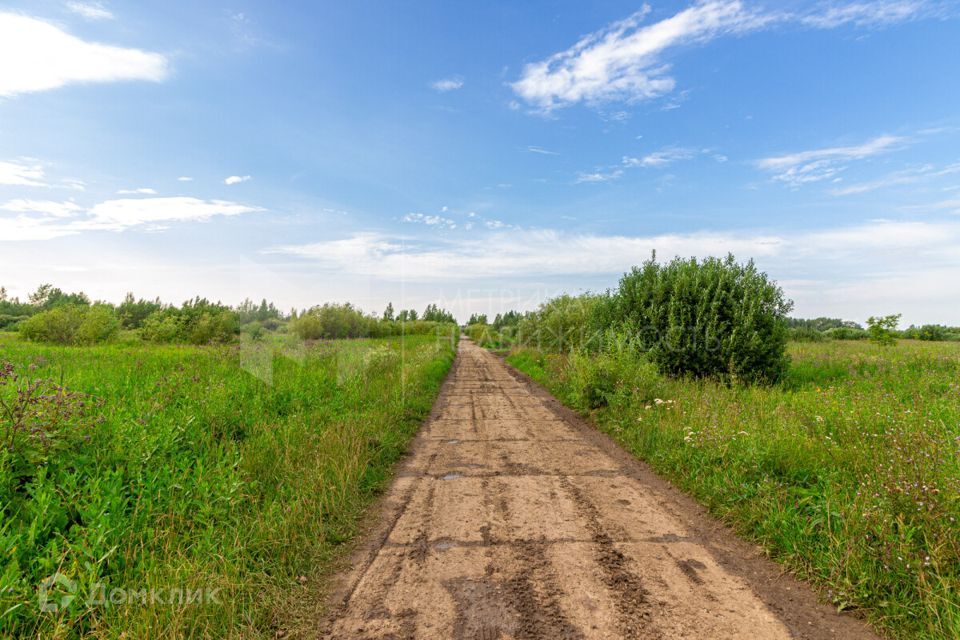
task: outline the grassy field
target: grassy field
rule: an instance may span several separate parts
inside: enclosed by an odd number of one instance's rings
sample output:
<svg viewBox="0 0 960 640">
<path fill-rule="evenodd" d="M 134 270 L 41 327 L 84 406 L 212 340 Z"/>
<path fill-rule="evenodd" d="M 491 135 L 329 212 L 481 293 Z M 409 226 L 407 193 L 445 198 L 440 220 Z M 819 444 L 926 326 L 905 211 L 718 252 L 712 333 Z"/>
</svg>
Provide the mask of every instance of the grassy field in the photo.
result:
<svg viewBox="0 0 960 640">
<path fill-rule="evenodd" d="M 771 556 L 821 587 L 823 595 L 840 608 L 857 610 L 890 636 L 906 638 L 960 638 L 960 344 L 904 341 L 886 348 L 862 342 L 791 343 L 792 366 L 785 382 L 773 387 L 726 386 L 710 381 L 666 380 L 644 361 L 626 355 L 584 356 L 549 355 L 530 350 L 516 350 L 507 360 L 543 384 L 567 404 L 589 415 L 601 429 L 695 497 L 747 537 L 762 544 Z"/>
<path fill-rule="evenodd" d="M 311 625 L 332 562 L 356 530 L 363 511 L 383 486 L 394 463 L 428 412 L 454 356 L 452 342 L 431 336 L 326 342 L 311 346 L 221 347 L 145 346 L 133 343 L 94 347 L 46 347 L 19 341 L 14 334 L 0 334 L 0 364 L 9 363 L 0 376 L 0 439 L 0 637 L 277 637 L 277 631 Z M 45 602 L 58 610 L 41 612 L 37 588 L 50 585 Z M 244 369 L 256 370 L 269 384 Z"/>
</svg>

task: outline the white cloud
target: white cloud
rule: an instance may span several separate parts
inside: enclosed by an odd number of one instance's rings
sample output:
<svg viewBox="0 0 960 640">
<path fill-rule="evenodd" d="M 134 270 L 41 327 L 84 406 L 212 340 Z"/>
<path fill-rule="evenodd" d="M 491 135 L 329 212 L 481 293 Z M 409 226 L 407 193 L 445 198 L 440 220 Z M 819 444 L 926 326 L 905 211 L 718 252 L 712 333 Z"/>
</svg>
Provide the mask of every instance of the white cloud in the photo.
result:
<svg viewBox="0 0 960 640">
<path fill-rule="evenodd" d="M 189 176 L 181 176 L 177 178 L 178 181 L 183 182 L 189 182 L 193 181 L 193 178 Z"/>
<path fill-rule="evenodd" d="M 44 171 L 42 166 L 37 163 L 25 164 L 22 162 L 10 162 L 0 161 L 0 185 L 15 186 L 26 186 L 43 187 L 48 186 L 44 181 Z"/>
<path fill-rule="evenodd" d="M 538 146 L 531 145 L 527 147 L 527 151 L 533 153 L 544 155 L 559 155 L 558 152 L 548 150 Z"/>
<path fill-rule="evenodd" d="M 21 213 L 28 213 L 39 214 L 56 218 L 67 218 L 83 211 L 83 207 L 72 201 L 64 201 L 60 202 L 48 200 L 14 199 L 0 205 L 0 210 Z"/>
<path fill-rule="evenodd" d="M 160 197 L 156 198 L 134 198 L 107 200 L 87 210 L 71 202 L 38 201 L 34 200 L 12 200 L 0 206 L 0 209 L 20 214 L 14 217 L 0 216 L 0 241 L 43 240 L 91 231 L 119 231 L 136 227 L 152 231 L 166 229 L 162 223 L 210 220 L 215 217 L 232 216 L 262 211 L 260 208 L 222 200 L 205 200 L 189 197 Z"/>
<path fill-rule="evenodd" d="M 0 97 L 54 89 L 74 83 L 110 82 L 131 80 L 162 81 L 169 75 L 168 60 L 161 54 L 129 48 L 125 48 L 84 41 L 45 21 L 20 14 L 2 12 L 0 16 Z"/>
<path fill-rule="evenodd" d="M 606 182 L 618 179 L 623 175 L 623 171 L 620 169 L 615 169 L 608 172 L 599 171 L 591 172 L 579 172 L 576 179 L 576 183 L 597 183 Z"/>
<path fill-rule="evenodd" d="M 862 27 L 883 26 L 908 21 L 925 15 L 930 7 L 928 2 L 903 0 L 875 1 L 868 2 L 857 2 L 846 5 L 828 7 L 824 12 L 807 14 L 798 18 L 801 23 L 818 28 L 834 28 L 850 24 Z"/>
<path fill-rule="evenodd" d="M 203 200 L 191 197 L 136 198 L 110 200 L 97 204 L 89 210 L 90 219 L 79 223 L 81 228 L 119 230 L 140 225 L 176 221 L 205 221 L 218 216 L 232 216 L 259 211 L 259 208 L 222 200 Z"/>
<path fill-rule="evenodd" d="M 663 58 L 668 51 L 685 45 L 704 44 L 721 36 L 738 35 L 789 22 L 815 28 L 833 28 L 849 24 L 860 26 L 881 26 L 916 18 L 924 14 L 926 3 L 901 0 L 835 5 L 821 11 L 796 14 L 749 9 L 739 0 L 705 0 L 697 3 L 668 18 L 646 25 L 641 24 L 650 11 L 649 5 L 627 18 L 588 35 L 568 49 L 524 66 L 520 78 L 511 85 L 517 95 L 538 110 L 548 111 L 580 102 L 593 105 L 614 101 L 634 102 L 660 97 L 674 90 L 676 82 Z M 680 100 L 668 104 L 665 108 L 675 108 L 684 99 L 682 94 Z"/>
<path fill-rule="evenodd" d="M 960 173 L 960 163 L 955 163 L 939 169 L 933 165 L 926 165 L 894 172 L 876 180 L 849 184 L 843 187 L 835 188 L 830 190 L 831 194 L 840 196 L 863 193 L 888 187 L 906 184 L 916 184 L 951 174 Z"/>
<path fill-rule="evenodd" d="M 225 178 L 224 183 L 227 185 L 233 185 L 242 183 L 248 181 L 252 179 L 250 175 L 239 176 L 233 175 Z"/>
<path fill-rule="evenodd" d="M 126 189 L 118 190 L 116 194 L 125 195 L 157 195 L 157 190 L 150 188 L 138 188 L 134 189 Z"/>
<path fill-rule="evenodd" d="M 675 147 L 670 147 L 646 155 L 642 157 L 631 157 L 625 156 L 622 161 L 625 166 L 632 167 L 642 167 L 649 168 L 665 166 L 679 160 L 690 159 L 697 155 L 697 151 L 691 149 Z"/>
<path fill-rule="evenodd" d="M 441 92 L 447 92 L 457 90 L 464 86 L 464 81 L 462 77 L 457 76 L 441 79 L 432 82 L 430 86 L 435 90 Z"/>
<path fill-rule="evenodd" d="M 71 1 L 67 3 L 67 7 L 70 11 L 79 15 L 89 20 L 106 20 L 115 18 L 113 13 L 104 6 L 102 2 L 89 2 Z"/>
<path fill-rule="evenodd" d="M 906 142 L 905 138 L 887 135 L 882 135 L 859 145 L 831 147 L 811 150 L 765 158 L 756 162 L 758 167 L 774 173 L 774 180 L 781 181 L 795 187 L 811 182 L 815 182 L 835 177 L 846 168 L 846 162 L 864 159 L 890 150 Z"/>
<path fill-rule="evenodd" d="M 402 220 L 405 222 L 417 223 L 424 224 L 428 226 L 434 226 L 455 229 L 457 226 L 454 220 L 440 216 L 434 215 L 428 215 L 416 212 L 412 212 L 405 215 Z M 446 207 L 442 208 L 445 212 Z"/>
</svg>

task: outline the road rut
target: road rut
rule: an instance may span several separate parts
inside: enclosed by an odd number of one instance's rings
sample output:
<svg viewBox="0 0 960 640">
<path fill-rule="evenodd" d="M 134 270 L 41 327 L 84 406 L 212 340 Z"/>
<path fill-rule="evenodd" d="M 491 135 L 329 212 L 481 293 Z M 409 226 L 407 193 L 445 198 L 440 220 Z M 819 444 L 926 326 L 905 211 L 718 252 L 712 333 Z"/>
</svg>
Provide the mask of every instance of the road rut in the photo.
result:
<svg viewBox="0 0 960 640">
<path fill-rule="evenodd" d="M 322 634 L 331 638 L 475 638 L 479 639 L 570 638 L 875 638 L 863 624 L 817 604 L 811 592 L 703 514 L 702 510 L 488 352 L 463 339 L 456 362 L 432 413 L 383 501 L 381 519 L 341 580 Z"/>
</svg>

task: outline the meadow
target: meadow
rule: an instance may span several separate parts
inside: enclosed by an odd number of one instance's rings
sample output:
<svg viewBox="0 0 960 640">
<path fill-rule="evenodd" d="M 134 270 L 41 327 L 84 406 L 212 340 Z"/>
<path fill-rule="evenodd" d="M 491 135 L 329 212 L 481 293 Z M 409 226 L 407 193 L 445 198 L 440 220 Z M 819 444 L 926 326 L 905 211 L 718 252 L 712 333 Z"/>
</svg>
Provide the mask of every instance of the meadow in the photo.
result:
<svg viewBox="0 0 960 640">
<path fill-rule="evenodd" d="M 642 459 L 792 571 L 818 586 L 824 598 L 843 610 L 854 610 L 893 638 L 960 638 L 960 343 L 901 340 L 894 346 L 882 346 L 865 341 L 827 341 L 788 344 L 789 368 L 775 385 L 749 385 L 711 378 L 667 377 L 634 349 L 566 352 L 515 346 L 506 359 L 583 414 L 625 448 Z"/>
<path fill-rule="evenodd" d="M 384 486 L 393 465 L 429 411 L 455 353 L 455 335 L 411 335 L 373 339 L 303 342 L 281 334 L 259 342 L 209 346 L 147 344 L 132 336 L 97 346 L 53 346 L 29 342 L 14 333 L 0 333 L 0 585 L 0 637 L 276 637 L 314 624 L 333 565 L 359 527 L 364 510 Z"/>
</svg>

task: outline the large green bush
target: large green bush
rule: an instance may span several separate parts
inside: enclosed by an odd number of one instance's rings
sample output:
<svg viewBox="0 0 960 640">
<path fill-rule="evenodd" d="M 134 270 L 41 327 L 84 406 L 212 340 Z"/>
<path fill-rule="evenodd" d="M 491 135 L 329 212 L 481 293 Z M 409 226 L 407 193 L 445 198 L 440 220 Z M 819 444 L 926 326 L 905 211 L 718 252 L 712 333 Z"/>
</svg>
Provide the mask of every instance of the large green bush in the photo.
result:
<svg viewBox="0 0 960 640">
<path fill-rule="evenodd" d="M 518 341 L 525 345 L 556 352 L 569 351 L 586 348 L 596 348 L 599 344 L 600 332 L 594 319 L 598 309 L 604 301 L 604 296 L 592 294 L 584 294 L 579 296 L 563 295 L 543 303 L 536 311 L 526 314 L 519 322 L 517 329 Z"/>
<path fill-rule="evenodd" d="M 617 327 L 642 349 L 664 374 L 675 375 L 709 376 L 752 382 L 773 382 L 780 378 L 788 366 L 786 315 L 792 307 L 780 288 L 750 262 L 739 265 L 731 254 L 724 259 L 710 258 L 703 260 L 678 258 L 665 265 L 657 264 L 655 257 L 625 275 L 605 312 L 610 316 L 604 320 Z"/>
<path fill-rule="evenodd" d="M 21 322 L 19 326 L 19 333 L 31 341 L 68 345 L 89 345 L 105 342 L 115 337 L 120 327 L 120 323 L 111 307 L 107 305 L 97 304 L 90 306 L 66 304 L 36 314 Z"/>
<path fill-rule="evenodd" d="M 235 340 L 240 331 L 239 324 L 236 313 L 224 305 L 198 298 L 187 302 L 180 308 L 171 307 L 154 312 L 142 322 L 141 335 L 144 340 L 159 343 L 170 343 L 179 342 L 199 345 L 228 343 Z"/>
</svg>

